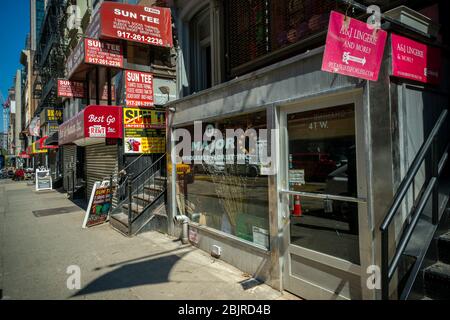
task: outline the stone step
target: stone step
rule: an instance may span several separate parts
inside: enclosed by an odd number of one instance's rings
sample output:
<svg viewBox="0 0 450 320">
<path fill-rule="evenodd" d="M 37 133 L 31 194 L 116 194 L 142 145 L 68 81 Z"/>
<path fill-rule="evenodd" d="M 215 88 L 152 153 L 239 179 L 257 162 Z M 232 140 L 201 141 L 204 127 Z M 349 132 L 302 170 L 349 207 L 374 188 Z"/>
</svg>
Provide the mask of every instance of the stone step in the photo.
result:
<svg viewBox="0 0 450 320">
<path fill-rule="evenodd" d="M 111 215 L 109 223 L 112 228 L 117 231 L 124 235 L 128 236 L 128 216 L 122 213 L 118 213 L 118 214 Z"/>
<path fill-rule="evenodd" d="M 450 232 L 447 233 L 439 237 L 438 243 L 439 259 L 442 263 L 450 264 Z"/>
<path fill-rule="evenodd" d="M 450 300 L 450 265 L 440 262 L 438 262 L 424 270 L 424 282 L 425 296 L 435 300 Z"/>
</svg>

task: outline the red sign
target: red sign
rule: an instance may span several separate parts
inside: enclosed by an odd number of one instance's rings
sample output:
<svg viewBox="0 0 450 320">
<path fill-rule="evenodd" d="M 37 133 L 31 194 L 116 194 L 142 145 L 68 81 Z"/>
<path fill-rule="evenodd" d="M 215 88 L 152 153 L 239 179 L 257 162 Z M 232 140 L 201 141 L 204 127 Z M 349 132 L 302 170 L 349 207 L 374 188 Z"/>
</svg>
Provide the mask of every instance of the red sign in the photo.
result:
<svg viewBox="0 0 450 320">
<path fill-rule="evenodd" d="M 424 83 L 439 84 L 440 80 L 440 72 L 442 64 L 440 49 L 432 47 L 392 33 L 392 71 L 394 76 L 422 82 Z"/>
<path fill-rule="evenodd" d="M 95 39 L 85 38 L 85 63 L 105 66 L 110 67 L 123 68 L 123 59 L 122 48 L 121 44 L 111 43 Z"/>
<path fill-rule="evenodd" d="M 346 18 L 343 14 L 333 11 L 331 13 L 322 68 L 323 71 L 341 74 L 373 81 L 377 81 L 387 37 L 387 33 L 383 30 L 371 30 L 366 23 L 360 21 L 349 17 Z"/>
<path fill-rule="evenodd" d="M 122 107 L 116 106 L 102 106 L 92 105 L 87 107 L 76 115 L 76 116 L 65 122 L 59 127 L 59 145 L 71 143 L 82 145 L 80 141 L 89 138 L 122 138 Z"/>
<path fill-rule="evenodd" d="M 173 47 L 172 32 L 171 12 L 169 8 L 149 7 L 137 5 L 125 4 L 110 2 L 103 2 L 100 11 L 100 36 L 105 37 L 121 39 L 158 46 L 169 47 Z"/>
<path fill-rule="evenodd" d="M 85 98 L 86 94 L 86 90 L 85 86 L 83 82 L 58 79 L 58 86 L 57 90 L 58 94 L 58 97 L 79 98 Z"/>
<path fill-rule="evenodd" d="M 153 84 L 153 74 L 136 71 L 125 70 L 126 101 L 126 106 L 133 107 L 154 107 Z"/>
</svg>

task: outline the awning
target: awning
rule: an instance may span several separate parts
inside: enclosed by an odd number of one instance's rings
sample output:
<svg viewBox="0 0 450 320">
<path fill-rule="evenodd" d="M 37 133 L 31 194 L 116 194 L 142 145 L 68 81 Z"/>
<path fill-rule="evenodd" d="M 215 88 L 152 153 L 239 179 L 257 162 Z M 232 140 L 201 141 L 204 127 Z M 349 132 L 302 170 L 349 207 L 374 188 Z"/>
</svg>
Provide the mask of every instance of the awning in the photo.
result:
<svg viewBox="0 0 450 320">
<path fill-rule="evenodd" d="M 51 149 L 57 149 L 60 147 L 53 145 L 48 145 L 47 142 L 46 142 L 49 137 L 50 136 L 45 136 L 41 138 L 37 141 L 38 146 L 40 150 Z"/>
<path fill-rule="evenodd" d="M 83 38 L 77 45 L 68 58 L 66 64 L 67 79 L 72 80 L 85 81 L 86 77 L 86 73 L 92 70 L 97 66 L 107 67 L 111 69 L 112 77 L 124 66 L 123 49 L 121 43 L 88 38 Z"/>
<path fill-rule="evenodd" d="M 51 145 L 55 146 L 56 145 L 57 147 L 58 143 L 58 136 L 59 136 L 58 132 L 55 132 L 49 136 L 46 140 L 45 143 L 50 146 Z"/>
<path fill-rule="evenodd" d="M 84 146 L 93 144 L 104 143 L 108 139 L 120 139 L 123 137 L 122 114 L 122 106 L 95 105 L 91 105 L 82 110 L 75 116 L 61 125 L 59 127 L 58 145 L 73 144 Z"/>
</svg>

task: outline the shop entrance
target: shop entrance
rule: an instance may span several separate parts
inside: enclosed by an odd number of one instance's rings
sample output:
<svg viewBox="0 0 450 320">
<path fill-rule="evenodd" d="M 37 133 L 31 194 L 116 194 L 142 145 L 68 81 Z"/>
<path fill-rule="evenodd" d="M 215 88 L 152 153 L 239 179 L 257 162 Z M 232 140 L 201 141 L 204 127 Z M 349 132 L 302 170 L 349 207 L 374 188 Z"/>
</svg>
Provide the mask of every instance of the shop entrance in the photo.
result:
<svg viewBox="0 0 450 320">
<path fill-rule="evenodd" d="M 360 114 L 363 108 L 351 97 L 311 103 L 282 110 L 282 138 L 283 154 L 281 158 L 284 166 L 282 192 L 282 209 L 286 224 L 285 239 L 288 244 L 284 257 L 284 288 L 306 299 L 362 299 L 361 262 L 361 246 L 366 240 L 368 234 L 365 179 L 363 166 L 365 161 L 363 119 Z"/>
</svg>

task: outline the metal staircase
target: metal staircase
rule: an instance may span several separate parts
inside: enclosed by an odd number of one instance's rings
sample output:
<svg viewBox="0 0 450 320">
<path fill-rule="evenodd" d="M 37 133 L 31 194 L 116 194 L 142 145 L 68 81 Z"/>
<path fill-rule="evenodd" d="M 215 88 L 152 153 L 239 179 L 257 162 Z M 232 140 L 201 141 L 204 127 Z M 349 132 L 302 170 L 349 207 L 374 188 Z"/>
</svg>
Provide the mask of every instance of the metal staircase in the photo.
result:
<svg viewBox="0 0 450 320">
<path fill-rule="evenodd" d="M 448 132 L 443 129 L 448 129 L 448 111 L 444 109 L 429 136 L 423 144 L 395 195 L 391 206 L 380 228 L 381 234 L 381 252 L 382 300 L 397 299 L 401 300 L 412 299 L 448 299 L 450 292 L 450 263 L 448 258 L 450 238 L 448 219 L 450 191 L 450 181 L 447 164 L 449 159 L 449 143 Z M 402 206 L 421 169 L 427 167 L 427 178 L 422 189 L 406 219 L 400 227 L 398 223 Z M 398 235 L 394 235 L 395 227 L 400 231 Z M 394 245 L 390 239 L 396 239 Z"/>
<path fill-rule="evenodd" d="M 167 184 L 166 177 L 166 156 L 165 154 L 148 166 L 135 176 L 131 173 L 127 173 L 122 170 L 121 181 L 119 181 L 114 195 L 117 200 L 114 205 L 110 217 L 110 224 L 112 228 L 127 236 L 132 236 L 138 233 L 154 219 L 159 216 L 166 217 L 166 207 L 165 209 Z"/>
</svg>

